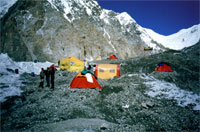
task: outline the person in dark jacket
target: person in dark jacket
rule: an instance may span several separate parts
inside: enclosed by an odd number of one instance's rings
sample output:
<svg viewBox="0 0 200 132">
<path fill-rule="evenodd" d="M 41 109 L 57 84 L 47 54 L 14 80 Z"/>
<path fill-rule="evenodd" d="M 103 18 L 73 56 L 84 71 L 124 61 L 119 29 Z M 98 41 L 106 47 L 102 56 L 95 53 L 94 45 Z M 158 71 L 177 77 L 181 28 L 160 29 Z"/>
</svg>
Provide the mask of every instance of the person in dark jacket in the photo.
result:
<svg viewBox="0 0 200 132">
<path fill-rule="evenodd" d="M 55 75 L 55 71 L 54 67 L 51 67 L 50 73 L 51 77 L 51 88 L 54 89 L 54 83 Z"/>
<path fill-rule="evenodd" d="M 45 69 L 41 68 L 40 75 L 40 80 L 41 80 L 39 85 L 39 89 L 41 86 L 43 89 L 44 81 L 44 70 Z"/>
<path fill-rule="evenodd" d="M 45 86 L 50 87 L 50 73 L 49 66 L 45 72 L 46 79 L 47 85 Z"/>
</svg>

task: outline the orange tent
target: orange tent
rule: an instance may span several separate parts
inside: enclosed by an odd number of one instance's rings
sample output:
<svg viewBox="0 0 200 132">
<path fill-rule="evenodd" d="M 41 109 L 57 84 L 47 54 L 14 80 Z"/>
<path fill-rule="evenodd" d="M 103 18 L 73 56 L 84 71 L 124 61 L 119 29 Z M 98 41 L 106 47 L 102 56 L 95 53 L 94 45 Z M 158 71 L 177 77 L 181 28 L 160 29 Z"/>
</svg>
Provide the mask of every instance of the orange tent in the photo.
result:
<svg viewBox="0 0 200 132">
<path fill-rule="evenodd" d="M 155 69 L 156 72 L 173 72 L 173 71 L 170 66 L 169 66 L 165 63 L 159 63 Z"/>
<path fill-rule="evenodd" d="M 113 55 L 108 58 L 110 59 L 119 59 L 115 56 L 117 55 Z"/>
<path fill-rule="evenodd" d="M 70 88 L 97 88 L 102 89 L 102 88 L 99 84 L 95 78 L 92 74 L 88 73 L 84 75 L 83 75 L 80 73 L 78 73 L 72 81 L 70 85 Z"/>
</svg>

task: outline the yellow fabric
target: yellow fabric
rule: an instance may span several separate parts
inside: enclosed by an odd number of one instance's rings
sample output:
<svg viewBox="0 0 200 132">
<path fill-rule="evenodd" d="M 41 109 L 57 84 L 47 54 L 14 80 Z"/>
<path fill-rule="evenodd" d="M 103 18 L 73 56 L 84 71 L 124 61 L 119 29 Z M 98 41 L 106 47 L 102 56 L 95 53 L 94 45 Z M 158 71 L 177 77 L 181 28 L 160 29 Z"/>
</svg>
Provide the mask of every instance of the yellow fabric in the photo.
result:
<svg viewBox="0 0 200 132">
<path fill-rule="evenodd" d="M 153 50 L 153 48 L 151 47 L 147 47 L 149 48 L 144 48 L 144 50 Z"/>
<path fill-rule="evenodd" d="M 68 57 L 70 58 L 66 58 L 60 61 L 60 65 L 59 66 L 60 70 L 65 70 L 77 72 L 82 72 L 80 71 L 84 70 L 84 62 L 74 57 Z"/>
<path fill-rule="evenodd" d="M 79 77 L 85 76 L 80 74 L 82 73 L 78 73 L 77 77 L 78 77 L 81 76 Z"/>
<path fill-rule="evenodd" d="M 98 74 L 97 72 L 97 77 L 103 79 L 109 79 L 115 77 L 113 76 L 117 76 L 117 65 L 115 64 L 98 64 L 97 70 Z"/>
<path fill-rule="evenodd" d="M 99 58 L 95 59 L 97 60 L 101 60 L 100 56 Z"/>
</svg>

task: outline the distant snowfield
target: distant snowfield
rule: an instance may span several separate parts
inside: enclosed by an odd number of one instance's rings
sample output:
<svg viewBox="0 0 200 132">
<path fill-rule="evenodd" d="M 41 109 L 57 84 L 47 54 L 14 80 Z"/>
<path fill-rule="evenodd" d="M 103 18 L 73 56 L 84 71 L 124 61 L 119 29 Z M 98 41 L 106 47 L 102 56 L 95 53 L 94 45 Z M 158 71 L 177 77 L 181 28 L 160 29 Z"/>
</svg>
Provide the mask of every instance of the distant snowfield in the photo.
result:
<svg viewBox="0 0 200 132">
<path fill-rule="evenodd" d="M 171 99 L 176 100 L 178 105 L 182 107 L 184 107 L 190 104 L 192 104 L 194 105 L 193 110 L 200 110 L 200 95 L 195 94 L 192 92 L 183 90 L 177 87 L 175 84 L 166 82 L 161 80 L 155 79 L 155 78 L 151 76 L 151 77 L 144 75 L 139 76 L 147 81 L 144 83 L 149 87 L 149 91 L 148 91 L 144 94 L 150 95 L 148 96 L 154 97 L 159 99 L 163 98 L 167 99 Z"/>
<path fill-rule="evenodd" d="M 6 101 L 6 97 L 11 96 L 18 96 L 23 92 L 20 88 L 22 85 L 23 87 L 22 82 L 24 80 L 20 80 L 20 74 L 27 73 L 31 73 L 33 72 L 38 75 L 40 72 L 41 68 L 43 68 L 45 69 L 53 64 L 54 63 L 48 62 L 43 62 L 45 63 L 37 62 L 39 63 L 29 62 L 16 62 L 12 61 L 7 54 L 0 54 L 0 79 L 0 102 L 2 102 Z M 19 71 L 19 74 L 15 74 L 13 71 L 16 69 L 20 70 Z"/>
<path fill-rule="evenodd" d="M 186 47 L 192 46 L 200 41 L 200 24 L 196 25 L 195 25 L 187 29 L 183 29 L 176 33 L 172 34 L 168 36 L 161 35 L 157 33 L 150 29 L 144 28 L 141 30 L 141 28 L 139 29 L 143 32 L 147 33 L 150 36 L 148 37 L 145 35 L 144 41 L 149 39 L 146 38 L 154 39 L 153 40 L 159 43 L 168 48 L 176 50 L 180 50 Z"/>
</svg>

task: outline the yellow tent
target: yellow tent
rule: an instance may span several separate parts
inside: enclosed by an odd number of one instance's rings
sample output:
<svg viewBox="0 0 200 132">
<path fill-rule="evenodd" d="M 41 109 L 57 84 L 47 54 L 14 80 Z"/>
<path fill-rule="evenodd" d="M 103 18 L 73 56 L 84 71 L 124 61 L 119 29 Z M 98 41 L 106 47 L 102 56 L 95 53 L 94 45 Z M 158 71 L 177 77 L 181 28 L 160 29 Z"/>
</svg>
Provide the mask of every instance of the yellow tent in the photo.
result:
<svg viewBox="0 0 200 132">
<path fill-rule="evenodd" d="M 98 64 L 97 66 L 96 64 L 95 74 L 98 78 L 105 79 L 109 79 L 114 77 L 115 76 L 120 76 L 120 74 L 119 65 L 117 64 Z"/>
<path fill-rule="evenodd" d="M 95 59 L 98 61 L 101 60 L 101 57 Z"/>
<path fill-rule="evenodd" d="M 153 50 L 153 47 L 147 47 L 149 48 L 144 48 L 144 52 L 145 51 Z"/>
<path fill-rule="evenodd" d="M 68 57 L 70 58 L 66 58 L 60 61 L 60 65 L 59 66 L 60 70 L 68 70 L 69 71 L 80 72 L 84 70 L 84 62 L 74 57 Z"/>
</svg>

